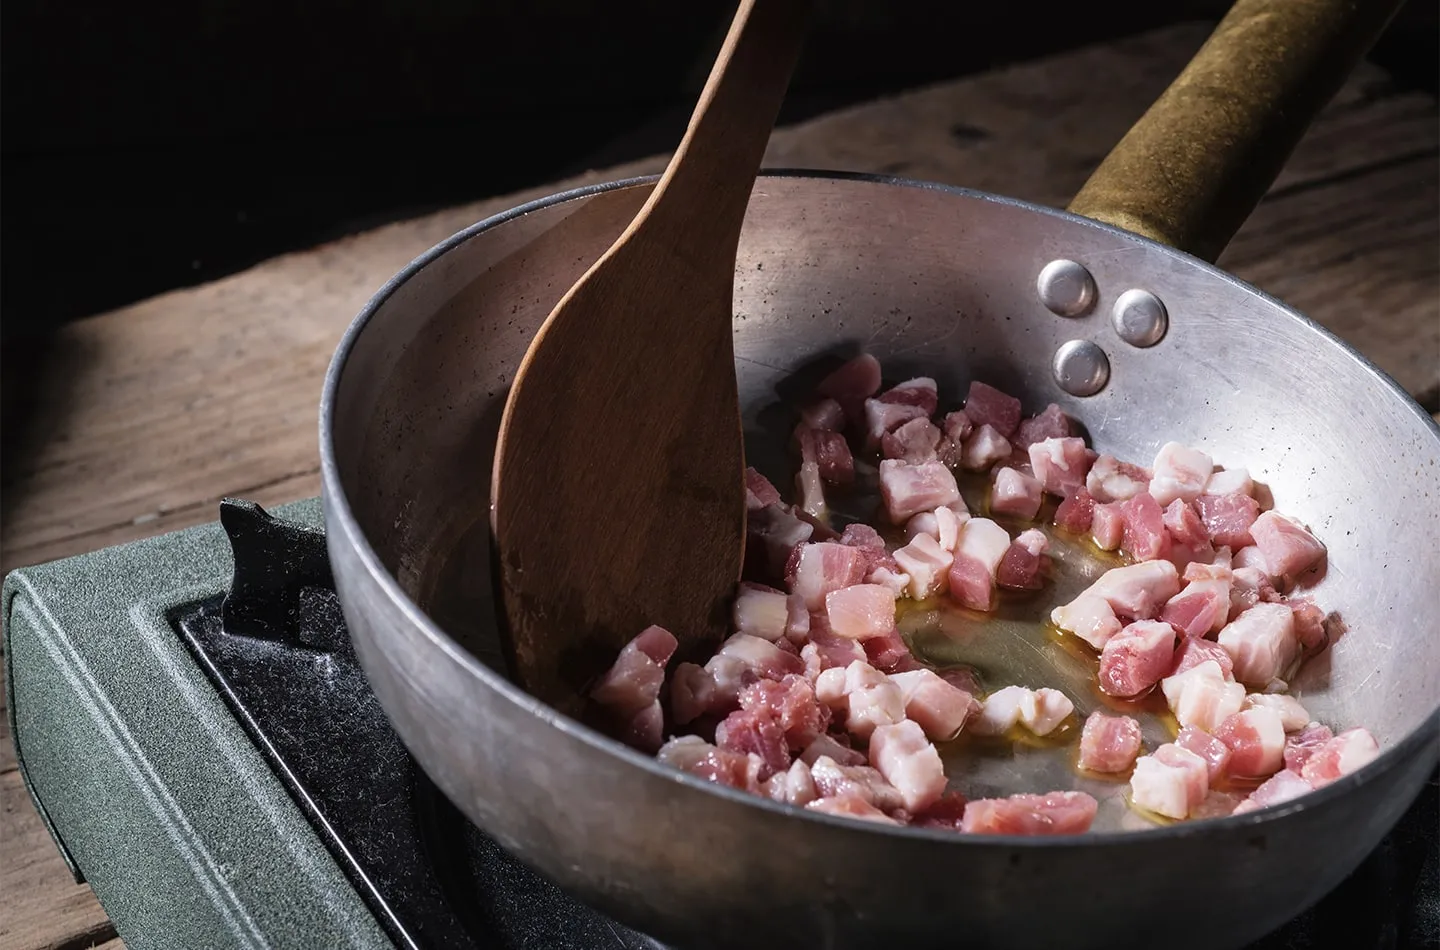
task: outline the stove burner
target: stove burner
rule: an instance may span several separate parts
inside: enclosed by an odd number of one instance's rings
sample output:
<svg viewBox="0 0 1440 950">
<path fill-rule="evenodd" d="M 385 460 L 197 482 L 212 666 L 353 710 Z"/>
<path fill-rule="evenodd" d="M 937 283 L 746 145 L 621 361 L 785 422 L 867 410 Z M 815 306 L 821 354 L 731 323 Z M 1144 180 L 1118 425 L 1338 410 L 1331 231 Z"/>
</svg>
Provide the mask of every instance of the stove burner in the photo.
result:
<svg viewBox="0 0 1440 950">
<path fill-rule="evenodd" d="M 395 734 L 364 677 L 344 626 L 322 534 L 273 517 L 254 503 L 226 500 L 220 514 L 236 559 L 231 593 L 182 607 L 171 615 L 173 625 L 394 942 L 412 950 L 467 950 L 484 947 L 548 950 L 659 950 L 660 944 L 605 917 L 512 857 L 466 819 L 426 777 Z M 1315 950 L 1332 947 L 1403 948 L 1440 946 L 1439 778 L 1431 783 L 1393 832 L 1353 875 L 1316 906 L 1248 950 Z"/>
</svg>

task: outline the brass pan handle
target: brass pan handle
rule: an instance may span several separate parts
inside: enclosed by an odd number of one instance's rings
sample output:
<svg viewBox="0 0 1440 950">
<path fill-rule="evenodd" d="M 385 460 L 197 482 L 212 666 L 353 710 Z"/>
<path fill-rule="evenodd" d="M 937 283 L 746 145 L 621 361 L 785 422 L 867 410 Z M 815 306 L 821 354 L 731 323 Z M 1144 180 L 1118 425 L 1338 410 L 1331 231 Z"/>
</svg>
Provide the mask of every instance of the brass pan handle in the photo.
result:
<svg viewBox="0 0 1440 950">
<path fill-rule="evenodd" d="M 1071 211 L 1139 234 L 1214 262 L 1272 183 L 1314 117 L 1335 94 L 1402 4 L 1404 0 L 1238 0 L 1191 62 L 1109 154 L 1068 206 Z"/>
</svg>

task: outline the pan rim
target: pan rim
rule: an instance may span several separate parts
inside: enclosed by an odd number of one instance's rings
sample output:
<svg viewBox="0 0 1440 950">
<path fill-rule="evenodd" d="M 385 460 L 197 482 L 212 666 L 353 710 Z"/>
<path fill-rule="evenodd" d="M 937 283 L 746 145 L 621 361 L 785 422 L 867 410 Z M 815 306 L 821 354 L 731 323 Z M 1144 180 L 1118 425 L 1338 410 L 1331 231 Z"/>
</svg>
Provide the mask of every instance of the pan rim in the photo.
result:
<svg viewBox="0 0 1440 950">
<path fill-rule="evenodd" d="M 969 835 L 945 830 L 857 821 L 781 804 L 759 796 L 706 781 L 663 764 L 554 709 L 475 657 L 435 623 L 403 590 L 391 572 L 385 568 L 354 515 L 339 476 L 333 441 L 337 394 L 349 356 L 371 320 L 394 293 L 425 268 L 475 236 L 528 213 L 608 192 L 654 184 L 660 176 L 655 174 L 588 184 L 534 199 L 484 218 L 444 239 L 410 261 L 373 294 L 346 329 L 326 370 L 319 409 L 321 478 L 327 521 L 333 516 L 367 574 L 393 604 L 438 649 L 513 706 L 535 716 L 572 738 L 660 778 L 789 820 L 807 820 L 842 831 L 949 843 L 956 846 L 1014 849 L 1055 848 L 1179 840 L 1220 830 L 1261 828 L 1302 810 L 1321 806 L 1386 775 L 1429 743 L 1434 758 L 1440 758 L 1440 702 L 1416 727 L 1363 768 L 1295 800 L 1241 815 L 1183 821 L 1134 831 L 1110 831 L 1051 836 Z M 1287 304 L 1206 261 L 1125 230 L 1074 213 L 969 188 L 882 174 L 810 169 L 763 169 L 758 178 L 840 181 L 928 190 L 1005 206 L 1086 226 L 1174 255 L 1288 313 L 1333 342 L 1426 423 L 1440 448 L 1440 427 L 1387 372 L 1327 328 Z"/>
</svg>

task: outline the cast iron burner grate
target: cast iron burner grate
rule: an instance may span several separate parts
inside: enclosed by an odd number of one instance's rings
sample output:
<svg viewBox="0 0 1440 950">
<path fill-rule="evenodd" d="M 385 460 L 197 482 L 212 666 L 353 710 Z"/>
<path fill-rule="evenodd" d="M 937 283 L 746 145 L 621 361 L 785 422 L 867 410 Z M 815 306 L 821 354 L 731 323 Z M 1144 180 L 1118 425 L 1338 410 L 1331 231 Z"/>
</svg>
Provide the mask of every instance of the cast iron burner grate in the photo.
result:
<svg viewBox="0 0 1440 950">
<path fill-rule="evenodd" d="M 414 762 L 391 727 L 355 658 L 335 593 L 322 534 L 272 517 L 252 503 L 225 501 L 220 516 L 235 554 L 232 593 L 176 609 L 171 622 L 397 946 L 419 950 L 467 950 L 484 947 L 541 950 L 656 950 L 660 944 L 603 916 L 509 855 L 460 814 Z M 1310 950 L 1333 947 L 1399 948 L 1440 947 L 1440 889 L 1437 854 L 1440 796 L 1433 780 L 1393 832 L 1354 874 L 1322 902 L 1249 950 Z"/>
</svg>

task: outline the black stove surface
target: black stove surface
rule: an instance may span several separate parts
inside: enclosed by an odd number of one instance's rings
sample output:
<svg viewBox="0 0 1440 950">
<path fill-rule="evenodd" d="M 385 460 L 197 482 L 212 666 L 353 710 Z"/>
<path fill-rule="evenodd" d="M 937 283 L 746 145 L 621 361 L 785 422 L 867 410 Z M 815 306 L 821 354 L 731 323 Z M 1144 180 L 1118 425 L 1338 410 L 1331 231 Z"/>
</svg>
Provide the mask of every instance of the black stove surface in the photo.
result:
<svg viewBox="0 0 1440 950">
<path fill-rule="evenodd" d="M 533 950 L 638 950 L 661 945 L 595 911 L 512 857 L 467 820 L 430 781 L 405 750 L 364 677 L 347 635 L 325 555 L 323 536 L 272 518 L 257 506 L 226 501 L 221 516 L 237 557 L 232 593 L 179 608 L 172 616 L 174 626 L 396 945 L 415 950 L 467 950 L 480 947 Z M 1373 854 L 1321 903 L 1249 948 L 1253 950 L 1295 950 L 1440 947 L 1440 780 L 1434 780 Z"/>
</svg>

